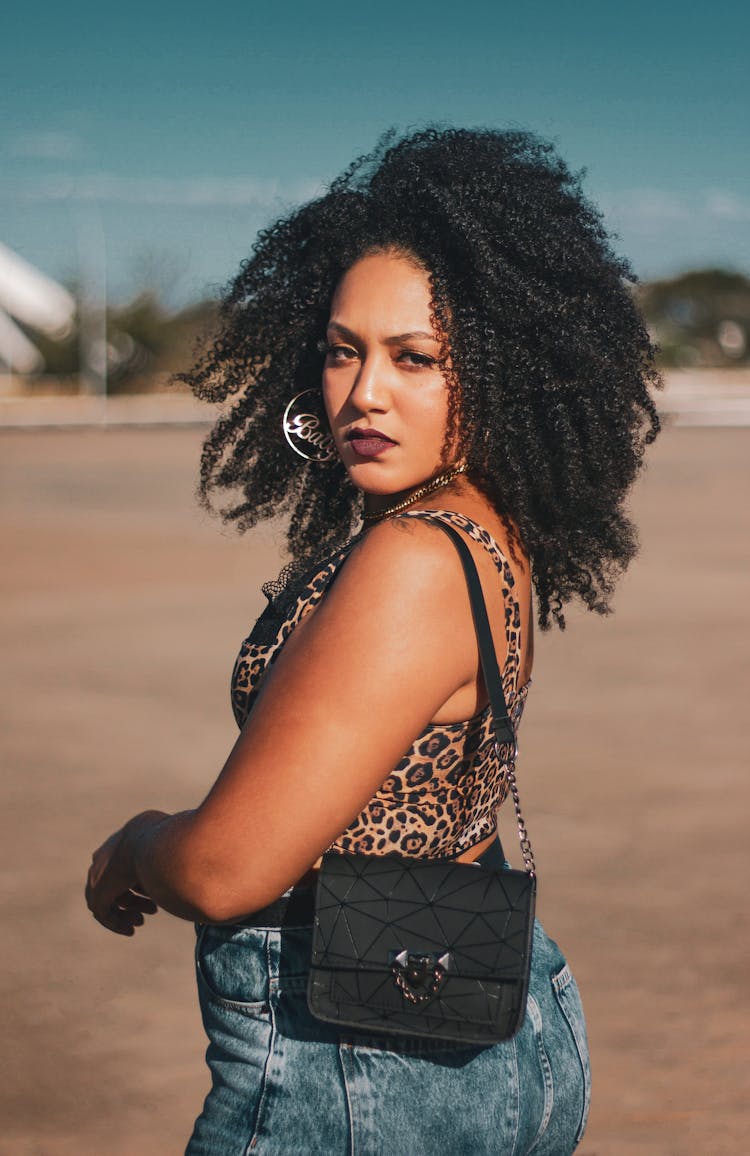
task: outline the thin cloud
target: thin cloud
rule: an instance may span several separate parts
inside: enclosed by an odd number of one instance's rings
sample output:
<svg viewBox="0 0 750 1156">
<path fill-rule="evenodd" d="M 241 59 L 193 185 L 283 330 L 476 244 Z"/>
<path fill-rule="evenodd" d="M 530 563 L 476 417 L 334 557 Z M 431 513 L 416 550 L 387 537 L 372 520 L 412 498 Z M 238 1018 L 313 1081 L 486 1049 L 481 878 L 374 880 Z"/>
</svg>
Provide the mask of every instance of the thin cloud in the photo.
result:
<svg viewBox="0 0 750 1156">
<path fill-rule="evenodd" d="M 711 190 L 706 196 L 706 211 L 709 216 L 729 221 L 740 222 L 750 221 L 750 202 L 744 201 L 733 193 L 721 190 Z"/>
<path fill-rule="evenodd" d="M 137 177 L 98 174 L 75 178 L 66 176 L 38 181 L 26 179 L 7 180 L 0 183 L 0 193 L 15 199 L 34 201 L 51 201 L 68 200 L 88 202 L 175 207 L 209 208 L 214 207 L 253 207 L 268 208 L 285 201 L 296 203 L 316 195 L 323 189 L 320 182 L 309 177 L 287 182 L 250 176 L 229 178 L 211 177 L 173 178 L 169 177 Z"/>
<path fill-rule="evenodd" d="M 631 227 L 689 223 L 744 222 L 750 221 L 750 201 L 744 200 L 729 190 L 710 189 L 692 197 L 680 196 L 658 189 L 630 189 L 600 197 L 601 208 L 609 216 Z"/>
<path fill-rule="evenodd" d="M 54 131 L 20 134 L 10 137 L 9 150 L 11 157 L 51 161 L 70 161 L 79 158 L 85 150 L 84 141 L 79 136 L 70 133 Z"/>
<path fill-rule="evenodd" d="M 601 207 L 607 215 L 629 223 L 660 224 L 667 222 L 683 222 L 691 220 L 695 214 L 694 209 L 682 198 L 664 190 L 653 188 L 636 188 L 603 195 L 600 199 Z"/>
</svg>

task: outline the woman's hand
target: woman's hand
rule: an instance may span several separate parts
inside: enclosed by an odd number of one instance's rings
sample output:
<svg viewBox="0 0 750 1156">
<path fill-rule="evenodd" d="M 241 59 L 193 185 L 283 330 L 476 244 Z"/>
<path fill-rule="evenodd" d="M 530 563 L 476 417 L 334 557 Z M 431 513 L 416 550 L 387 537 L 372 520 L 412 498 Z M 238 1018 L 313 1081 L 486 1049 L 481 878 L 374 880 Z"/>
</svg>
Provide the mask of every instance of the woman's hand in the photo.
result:
<svg viewBox="0 0 750 1156">
<path fill-rule="evenodd" d="M 143 891 L 135 871 L 133 837 L 148 827 L 154 826 L 167 817 L 164 812 L 148 811 L 137 815 L 106 840 L 93 854 L 85 891 L 87 905 L 98 922 L 111 931 L 121 935 L 132 936 L 136 927 L 142 925 L 146 914 L 154 914 L 158 907 Z"/>
</svg>

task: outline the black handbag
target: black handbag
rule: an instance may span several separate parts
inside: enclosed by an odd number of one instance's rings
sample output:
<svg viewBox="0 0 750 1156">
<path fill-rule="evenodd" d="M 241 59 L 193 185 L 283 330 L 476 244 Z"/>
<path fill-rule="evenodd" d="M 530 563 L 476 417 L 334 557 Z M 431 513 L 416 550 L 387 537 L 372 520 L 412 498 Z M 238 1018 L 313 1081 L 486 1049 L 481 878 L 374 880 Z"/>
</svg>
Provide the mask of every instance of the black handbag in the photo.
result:
<svg viewBox="0 0 750 1156">
<path fill-rule="evenodd" d="M 532 851 L 521 814 L 513 764 L 508 765 L 509 788 L 513 798 L 525 870 L 489 870 L 478 864 L 389 854 L 379 856 L 332 852 L 325 853 L 317 882 L 308 1001 L 311 1012 L 319 1019 L 366 1033 L 415 1036 L 482 1045 L 509 1039 L 521 1026 L 526 1009 L 536 891 L 536 876 Z M 516 743 L 508 714 L 482 590 L 472 555 L 459 533 L 446 523 L 435 521 L 453 540 L 464 567 L 497 743 Z"/>
</svg>

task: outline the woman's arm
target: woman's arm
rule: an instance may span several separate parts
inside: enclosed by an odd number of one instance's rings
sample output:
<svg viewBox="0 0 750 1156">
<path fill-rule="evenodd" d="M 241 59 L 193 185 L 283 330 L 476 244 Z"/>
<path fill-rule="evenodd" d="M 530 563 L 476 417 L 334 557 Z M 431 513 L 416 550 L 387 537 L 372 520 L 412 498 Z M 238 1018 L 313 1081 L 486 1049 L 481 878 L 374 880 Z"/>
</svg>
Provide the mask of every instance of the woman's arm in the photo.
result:
<svg viewBox="0 0 750 1156">
<path fill-rule="evenodd" d="M 254 708 L 215 784 L 199 808 L 173 816 L 151 811 L 137 816 L 99 850 L 100 866 L 86 893 L 95 917 L 115 931 L 126 912 L 116 911 L 116 897 L 141 892 L 175 915 L 213 922 L 228 921 L 267 905 L 294 883 L 357 815 L 428 723 L 459 688 L 477 683 L 478 655 L 468 596 L 456 552 L 444 536 L 417 520 L 377 525 L 352 552 L 320 606 L 298 625 L 265 678 Z"/>
</svg>

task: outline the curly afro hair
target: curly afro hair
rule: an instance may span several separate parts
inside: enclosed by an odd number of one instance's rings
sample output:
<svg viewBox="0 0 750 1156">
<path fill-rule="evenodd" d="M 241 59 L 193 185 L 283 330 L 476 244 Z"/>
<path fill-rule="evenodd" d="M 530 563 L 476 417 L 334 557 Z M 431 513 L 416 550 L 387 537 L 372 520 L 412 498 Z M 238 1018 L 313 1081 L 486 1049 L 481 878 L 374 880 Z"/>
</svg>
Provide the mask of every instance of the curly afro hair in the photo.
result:
<svg viewBox="0 0 750 1156">
<path fill-rule="evenodd" d="M 540 628 L 565 624 L 563 606 L 577 595 L 589 609 L 606 614 L 614 583 L 637 551 L 636 529 L 623 510 L 626 495 L 660 426 L 649 387 L 661 384 L 653 364 L 654 350 L 635 304 L 629 263 L 614 254 L 597 210 L 584 198 L 579 181 L 549 144 L 529 132 L 427 128 L 398 138 L 387 133 L 372 154 L 358 159 L 320 196 L 262 232 L 221 301 L 218 332 L 200 347 L 194 368 L 180 377 L 201 399 L 219 401 L 238 395 L 207 437 L 202 456 L 200 494 L 207 505 L 214 491 L 234 491 L 234 501 L 221 512 L 242 530 L 267 517 L 287 514 L 291 555 L 309 562 L 314 552 L 334 549 L 357 529 L 362 500 L 339 462 L 329 467 L 302 463 L 281 437 L 282 416 L 291 396 L 320 382 L 324 358 L 320 349 L 333 292 L 343 273 L 366 252 L 394 250 L 414 258 L 429 274 L 435 330 L 446 334 L 450 353 L 451 425 L 458 429 L 472 478 L 519 537 L 531 561 Z"/>
</svg>

